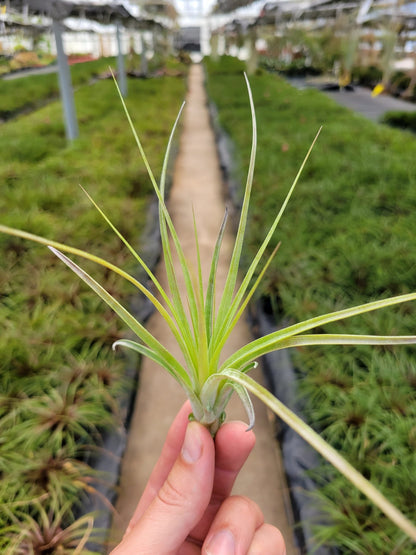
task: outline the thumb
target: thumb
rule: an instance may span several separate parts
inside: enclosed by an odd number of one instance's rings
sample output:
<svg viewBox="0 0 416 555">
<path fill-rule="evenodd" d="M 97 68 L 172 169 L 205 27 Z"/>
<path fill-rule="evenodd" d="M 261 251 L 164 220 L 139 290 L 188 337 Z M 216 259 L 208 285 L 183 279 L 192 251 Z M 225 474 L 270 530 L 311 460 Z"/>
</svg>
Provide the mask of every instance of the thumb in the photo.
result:
<svg viewBox="0 0 416 555">
<path fill-rule="evenodd" d="M 215 461 L 214 444 L 209 432 L 203 425 L 194 422 L 188 424 L 182 449 L 170 472 L 160 490 L 156 492 L 153 500 L 141 518 L 125 537 L 120 545 L 113 551 L 113 555 L 146 554 L 170 555 L 176 553 L 194 527 L 202 517 L 209 502 L 212 492 Z"/>
</svg>

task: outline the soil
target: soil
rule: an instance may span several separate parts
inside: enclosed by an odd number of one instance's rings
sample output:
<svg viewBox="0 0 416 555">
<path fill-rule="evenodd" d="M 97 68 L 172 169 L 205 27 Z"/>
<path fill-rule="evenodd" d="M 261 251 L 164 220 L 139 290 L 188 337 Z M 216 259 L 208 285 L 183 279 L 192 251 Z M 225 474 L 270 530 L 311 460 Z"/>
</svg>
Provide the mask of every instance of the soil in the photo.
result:
<svg viewBox="0 0 416 555">
<path fill-rule="evenodd" d="M 210 123 L 206 96 L 203 83 L 203 71 L 201 66 L 193 65 L 190 70 L 188 89 L 178 156 L 175 163 L 173 181 L 169 199 L 169 209 L 186 255 L 191 260 L 195 258 L 195 248 L 192 210 L 195 211 L 204 276 L 207 276 L 215 242 L 225 211 L 223 188 L 214 135 Z M 142 363 L 139 386 L 121 470 L 120 488 L 111 536 L 115 543 L 121 538 L 160 452 L 168 429 L 175 415 L 185 399 L 185 394 L 175 381 L 162 369 L 147 358 Z M 234 487 L 234 493 L 248 496 L 259 504 L 265 516 L 266 521 L 279 527 L 285 537 L 288 555 L 298 553 L 293 543 L 291 507 L 278 444 L 274 437 L 272 419 L 263 405 L 253 398 L 256 414 L 255 432 L 257 439 L 256 445 Z M 175 341 L 159 314 L 155 313 L 149 320 L 147 327 L 170 350 L 180 358 Z M 249 328 L 243 317 L 224 348 L 224 357 L 251 339 Z M 218 269 L 218 284 L 224 281 L 234 238 L 230 226 L 224 238 L 222 257 Z M 246 420 L 246 415 L 236 395 L 227 408 L 227 419 Z M 156 273 L 163 286 L 166 281 L 161 266 Z M 262 381 L 261 371 L 257 369 L 256 379 Z"/>
</svg>

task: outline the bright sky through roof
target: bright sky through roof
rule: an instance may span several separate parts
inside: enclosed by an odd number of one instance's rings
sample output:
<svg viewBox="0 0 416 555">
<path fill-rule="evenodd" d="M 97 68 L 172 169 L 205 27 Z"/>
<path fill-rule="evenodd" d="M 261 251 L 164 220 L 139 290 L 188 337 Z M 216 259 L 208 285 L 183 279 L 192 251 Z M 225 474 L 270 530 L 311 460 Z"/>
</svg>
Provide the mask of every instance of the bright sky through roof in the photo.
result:
<svg viewBox="0 0 416 555">
<path fill-rule="evenodd" d="M 192 13 L 199 9 L 199 4 L 201 4 L 203 14 L 207 14 L 211 9 L 216 2 L 215 0 L 201 0 L 201 3 L 197 0 L 174 0 L 175 7 L 181 15 L 189 15 L 191 11 Z"/>
<path fill-rule="evenodd" d="M 175 6 L 180 15 L 187 17 L 196 15 L 200 4 L 202 7 L 202 15 L 207 15 L 216 3 L 216 0 L 173 0 Z M 258 14 L 261 8 L 266 1 L 267 0 L 253 0 L 252 3 L 244 8 L 240 8 L 237 12 L 237 14 L 246 15 Z"/>
</svg>

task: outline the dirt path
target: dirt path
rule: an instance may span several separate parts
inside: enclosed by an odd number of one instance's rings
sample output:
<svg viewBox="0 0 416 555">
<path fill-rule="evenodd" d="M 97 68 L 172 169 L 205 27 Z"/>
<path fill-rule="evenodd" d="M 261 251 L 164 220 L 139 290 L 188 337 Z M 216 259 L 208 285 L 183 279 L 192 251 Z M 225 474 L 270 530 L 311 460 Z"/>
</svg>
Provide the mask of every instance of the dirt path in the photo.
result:
<svg viewBox="0 0 416 555">
<path fill-rule="evenodd" d="M 196 215 L 202 262 L 206 261 L 205 276 L 208 272 L 208 265 L 225 208 L 214 136 L 210 125 L 203 82 L 203 74 L 201 66 L 195 65 L 190 70 L 187 100 L 183 123 L 179 154 L 175 164 L 173 184 L 169 201 L 169 209 L 185 252 L 189 259 L 193 259 L 195 253 L 192 214 L 192 206 Z M 132 514 L 150 473 L 159 455 L 166 433 L 173 418 L 185 399 L 184 393 L 172 378 L 158 366 L 147 359 L 143 361 L 138 393 L 122 467 L 120 493 L 116 507 L 119 515 L 114 521 L 112 537 L 120 538 Z M 265 408 L 253 398 L 256 412 L 256 429 L 257 443 L 234 488 L 235 493 L 249 496 L 260 505 L 267 521 L 278 526 L 287 540 L 287 554 L 297 553 L 292 542 L 292 532 L 288 517 L 287 488 L 283 475 L 280 454 L 272 433 L 272 428 Z M 179 358 L 178 348 L 159 315 L 154 314 L 147 327 Z M 237 327 L 225 348 L 224 356 L 250 340 L 250 333 L 243 319 Z M 224 255 L 218 270 L 218 283 L 222 282 L 226 274 L 226 264 L 234 241 L 230 230 L 224 239 L 223 249 Z M 236 397 L 227 408 L 227 418 L 246 420 L 245 413 Z M 157 274 L 163 285 L 166 280 L 160 268 Z"/>
</svg>

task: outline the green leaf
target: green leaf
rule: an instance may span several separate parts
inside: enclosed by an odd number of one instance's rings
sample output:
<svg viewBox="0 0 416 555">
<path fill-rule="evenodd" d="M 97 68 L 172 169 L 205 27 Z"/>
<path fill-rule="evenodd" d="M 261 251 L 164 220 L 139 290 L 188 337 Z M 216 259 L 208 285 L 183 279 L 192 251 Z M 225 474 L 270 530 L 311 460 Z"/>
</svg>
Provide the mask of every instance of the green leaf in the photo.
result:
<svg viewBox="0 0 416 555">
<path fill-rule="evenodd" d="M 80 187 L 89 200 L 102 217 L 113 231 L 125 245 L 133 256 L 139 263 L 149 277 L 168 306 L 170 307 L 170 301 L 160 284 L 156 277 L 141 257 L 117 228 L 110 219 L 100 207 L 86 190 L 85 188 L 80 185 Z"/>
<path fill-rule="evenodd" d="M 165 155 L 164 167 L 162 183 L 163 188 L 159 188 L 149 164 L 144 150 L 123 97 L 119 88 L 116 80 L 113 75 L 114 80 L 122 106 L 146 169 L 159 202 L 159 215 L 162 245 L 169 286 L 172 294 L 173 305 L 175 309 L 175 316 L 188 348 L 186 355 L 189 357 L 196 354 L 191 348 L 192 337 L 191 336 L 178 286 L 174 268 L 167 230 L 168 228 L 172 238 L 179 260 L 184 277 L 191 318 L 195 338 L 198 332 L 197 315 L 197 305 L 188 266 L 177 234 L 164 200 L 165 178 L 168 158 L 173 136 L 183 107 L 183 104 L 174 125 L 169 139 L 167 151 Z M 190 369 L 194 375 L 195 380 L 197 377 L 197 361 L 195 357 L 191 360 Z"/>
<path fill-rule="evenodd" d="M 169 287 L 171 292 L 175 318 L 183 336 L 184 342 L 186 349 L 182 350 L 189 368 L 193 375 L 194 382 L 198 383 L 197 360 L 194 346 L 194 338 L 191 333 L 179 287 L 169 241 L 168 226 L 170 231 L 184 272 L 188 295 L 189 296 L 190 279 L 185 260 L 180 243 L 165 204 L 165 196 L 167 169 L 173 140 L 185 103 L 183 103 L 180 109 L 171 131 L 167 147 L 165 154 L 161 176 L 160 188 L 155 189 L 158 196 L 159 204 L 159 223 L 161 236 L 162 248 Z M 196 314 L 195 309 L 193 314 L 194 330 L 195 328 Z M 130 116 L 128 115 L 131 128 L 132 126 Z M 123 101 L 124 108 L 127 114 L 127 109 Z M 134 128 L 132 129 L 136 137 Z M 142 156 L 145 156 L 143 151 Z"/>
<path fill-rule="evenodd" d="M 184 389 L 188 395 L 192 389 L 188 376 L 185 372 L 180 374 L 178 373 L 178 369 L 170 366 L 160 353 L 144 345 L 131 340 L 121 339 L 114 342 L 113 347 L 114 351 L 118 347 L 125 347 L 149 358 L 167 370 L 178 382 Z"/>
<path fill-rule="evenodd" d="M 228 367 L 237 368 L 269 352 L 279 349 L 279 345 L 284 341 L 291 337 L 312 329 L 329 323 L 390 306 L 414 300 L 416 300 L 416 293 L 411 293 L 368 303 L 354 307 L 338 311 L 312 318 L 300 323 L 290 326 L 267 335 L 251 342 L 237 351 L 226 360 L 221 366 L 220 371 Z"/>
<path fill-rule="evenodd" d="M 295 188 L 298 182 L 305 165 L 317 140 L 322 128 L 320 128 L 307 152 L 305 157 L 279 212 L 274 221 L 267 235 L 245 275 L 241 285 L 238 290 L 226 316 L 224 317 L 218 332 L 218 341 L 215 345 L 216 349 L 214 359 L 218 357 L 228 337 L 261 280 L 280 244 L 278 244 L 271 256 L 266 263 L 262 271 L 256 281 L 254 286 L 243 302 L 244 296 L 255 271 L 258 266 L 266 248 L 270 241 L 283 214 Z M 242 302 L 240 309 L 237 309 Z"/>
<path fill-rule="evenodd" d="M 250 431 L 254 427 L 255 423 L 255 413 L 253 405 L 249 395 L 246 388 L 234 382 L 231 382 L 233 388 L 236 392 L 240 399 L 246 411 L 247 415 L 249 419 L 249 423 L 248 427 L 246 431 Z"/>
<path fill-rule="evenodd" d="M 127 273 L 117 266 L 108 261 L 86 251 L 36 235 L 0 224 L 0 233 L 5 233 L 5 234 L 25 239 L 62 251 L 79 256 L 96 263 L 116 273 L 134 285 L 138 289 L 152 302 L 156 309 L 165 313 L 166 311 L 160 303 L 148 289 L 132 276 Z"/>
<path fill-rule="evenodd" d="M 263 277 L 280 246 L 280 242 L 275 248 L 256 280 L 251 289 L 241 304 L 233 319 L 223 331 L 221 339 L 215 344 L 211 345 L 210 352 L 215 348 L 214 352 L 211 355 L 213 363 L 217 366 L 220 355 L 223 348 L 232 331 L 242 315 L 248 304 L 258 287 Z M 236 309 L 232 309 L 233 313 Z"/>
<path fill-rule="evenodd" d="M 211 341 L 215 311 L 216 276 L 220 252 L 225 230 L 226 224 L 228 217 L 228 211 L 226 210 L 215 245 L 210 269 L 205 304 L 205 322 L 207 333 L 208 343 Z"/>
<path fill-rule="evenodd" d="M 388 336 L 335 334 L 317 334 L 315 335 L 306 335 L 294 336 L 279 343 L 278 349 L 301 346 L 322 345 L 381 345 L 416 344 L 416 336 Z"/>
<path fill-rule="evenodd" d="M 215 326 L 214 335 L 214 343 L 221 337 L 224 326 L 226 315 L 228 314 L 231 301 L 234 293 L 239 267 L 248 214 L 254 171 L 257 146 L 257 129 L 254 104 L 250 85 L 246 74 L 244 74 L 248 92 L 252 121 L 252 144 L 248 172 L 239 223 L 227 277 L 218 311 L 218 315 L 217 319 L 218 325 Z"/>
<path fill-rule="evenodd" d="M 331 446 L 318 434 L 267 390 L 248 376 L 237 371 L 226 369 L 221 373 L 225 376 L 249 390 L 255 395 L 327 460 L 364 494 L 400 528 L 414 540 L 416 541 L 416 526 L 402 513 L 391 503 L 385 497 L 378 489 L 366 479 Z"/>
<path fill-rule="evenodd" d="M 49 247 L 52 252 L 59 258 L 86 283 L 90 286 L 93 291 L 107 303 L 126 324 L 153 352 L 158 353 L 160 360 L 164 361 L 163 367 L 172 369 L 181 381 L 187 382 L 190 389 L 192 387 L 187 374 L 180 364 L 170 352 L 166 350 L 160 342 L 154 338 L 150 332 L 140 323 L 112 296 L 97 282 L 83 270 L 62 253 L 53 247 Z"/>
</svg>

